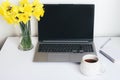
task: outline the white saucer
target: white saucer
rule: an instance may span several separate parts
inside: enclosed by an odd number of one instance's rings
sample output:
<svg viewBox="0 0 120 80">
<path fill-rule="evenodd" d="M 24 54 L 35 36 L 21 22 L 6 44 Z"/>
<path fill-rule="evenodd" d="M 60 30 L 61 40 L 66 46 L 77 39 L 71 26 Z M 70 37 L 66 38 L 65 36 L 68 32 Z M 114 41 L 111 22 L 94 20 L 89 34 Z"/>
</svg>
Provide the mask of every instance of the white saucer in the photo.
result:
<svg viewBox="0 0 120 80">
<path fill-rule="evenodd" d="M 105 68 L 103 67 L 101 67 L 100 71 L 98 73 L 92 74 L 86 74 L 82 72 L 81 73 L 86 76 L 90 76 L 88 77 L 92 76 L 90 77 L 102 75 L 105 71 Z"/>
</svg>

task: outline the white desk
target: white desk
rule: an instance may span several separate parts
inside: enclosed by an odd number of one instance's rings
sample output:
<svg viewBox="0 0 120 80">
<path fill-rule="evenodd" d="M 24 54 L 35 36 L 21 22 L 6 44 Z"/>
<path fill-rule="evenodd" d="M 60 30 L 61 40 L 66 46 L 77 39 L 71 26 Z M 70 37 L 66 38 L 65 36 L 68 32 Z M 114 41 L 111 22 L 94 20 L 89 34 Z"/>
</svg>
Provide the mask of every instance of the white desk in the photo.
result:
<svg viewBox="0 0 120 80">
<path fill-rule="evenodd" d="M 79 64 L 67 62 L 42 62 L 36 63 L 32 61 L 34 56 L 36 44 L 37 44 L 37 37 L 33 37 L 32 40 L 33 40 L 34 48 L 32 50 L 28 51 L 22 51 L 18 50 L 19 37 L 9 37 L 6 41 L 2 49 L 1 48 L 0 59 L 0 80 L 119 80 L 120 78 L 120 64 L 113 63 L 111 62 L 102 55 L 99 53 L 97 53 L 99 58 L 100 59 L 102 64 L 105 69 L 105 71 L 102 75 L 91 77 L 87 77 L 81 74 L 79 70 Z M 94 39 L 95 43 L 97 51 L 98 51 L 98 48 L 103 44 L 105 40 L 106 42 L 107 37 L 99 37 Z M 114 39 L 120 39 L 120 38 L 114 37 L 116 38 L 111 38 Z"/>
</svg>

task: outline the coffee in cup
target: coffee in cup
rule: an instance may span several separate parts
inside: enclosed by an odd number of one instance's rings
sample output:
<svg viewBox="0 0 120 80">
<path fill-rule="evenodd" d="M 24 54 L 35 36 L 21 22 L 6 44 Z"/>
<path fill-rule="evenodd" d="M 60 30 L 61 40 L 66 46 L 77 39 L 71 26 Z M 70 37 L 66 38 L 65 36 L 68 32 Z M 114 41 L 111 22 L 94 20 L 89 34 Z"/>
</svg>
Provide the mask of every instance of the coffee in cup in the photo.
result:
<svg viewBox="0 0 120 80">
<path fill-rule="evenodd" d="M 97 55 L 88 54 L 84 56 L 83 56 L 80 66 L 80 72 L 85 75 L 87 76 L 98 75 L 96 74 L 101 74 L 101 68 L 102 68 L 99 60 L 97 56 Z"/>
<path fill-rule="evenodd" d="M 98 61 L 97 57 L 96 59 L 86 59 L 85 61 L 89 63 L 94 63 Z"/>
</svg>

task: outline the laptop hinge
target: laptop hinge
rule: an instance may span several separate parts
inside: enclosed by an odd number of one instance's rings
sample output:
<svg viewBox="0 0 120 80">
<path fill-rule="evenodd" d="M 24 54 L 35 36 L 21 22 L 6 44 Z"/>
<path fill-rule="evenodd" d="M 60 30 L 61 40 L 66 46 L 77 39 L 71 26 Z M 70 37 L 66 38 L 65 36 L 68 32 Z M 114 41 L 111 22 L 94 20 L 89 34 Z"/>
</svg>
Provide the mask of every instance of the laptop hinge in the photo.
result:
<svg viewBox="0 0 120 80">
<path fill-rule="evenodd" d="M 78 40 L 74 41 L 66 40 L 45 40 L 41 42 L 44 43 L 87 43 L 92 41 L 90 40 Z"/>
</svg>

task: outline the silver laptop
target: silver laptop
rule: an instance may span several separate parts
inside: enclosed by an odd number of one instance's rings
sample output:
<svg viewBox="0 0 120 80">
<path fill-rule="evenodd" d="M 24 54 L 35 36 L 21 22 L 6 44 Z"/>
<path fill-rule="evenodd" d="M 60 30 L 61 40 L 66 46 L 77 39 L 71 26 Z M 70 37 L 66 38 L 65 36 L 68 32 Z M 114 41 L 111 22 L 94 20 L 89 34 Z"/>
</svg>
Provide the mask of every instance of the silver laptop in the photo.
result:
<svg viewBox="0 0 120 80">
<path fill-rule="evenodd" d="M 38 23 L 38 43 L 36 52 L 34 56 L 34 61 L 37 62 L 80 62 L 82 57 L 83 56 L 87 54 L 96 54 L 95 47 L 93 41 L 94 17 L 94 5 L 92 4 L 45 4 L 44 9 L 45 7 L 45 12 L 44 16 Z"/>
</svg>

